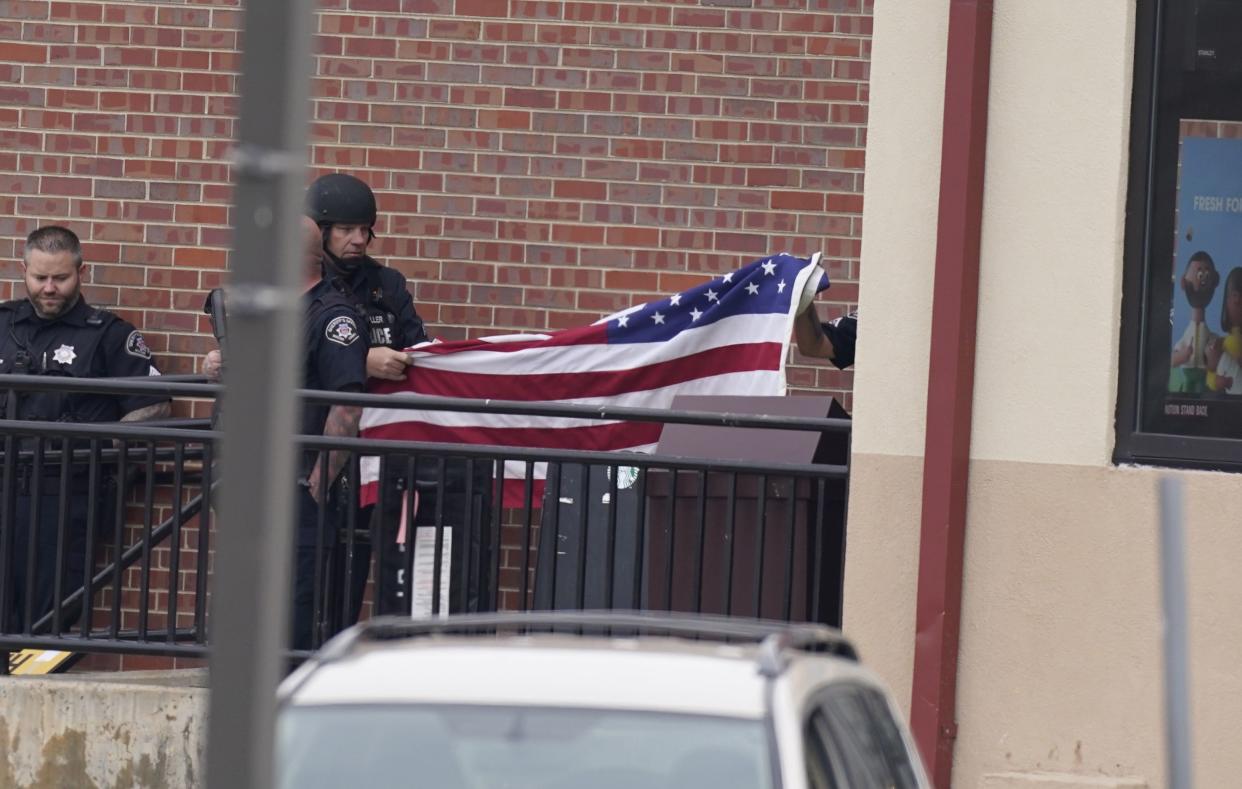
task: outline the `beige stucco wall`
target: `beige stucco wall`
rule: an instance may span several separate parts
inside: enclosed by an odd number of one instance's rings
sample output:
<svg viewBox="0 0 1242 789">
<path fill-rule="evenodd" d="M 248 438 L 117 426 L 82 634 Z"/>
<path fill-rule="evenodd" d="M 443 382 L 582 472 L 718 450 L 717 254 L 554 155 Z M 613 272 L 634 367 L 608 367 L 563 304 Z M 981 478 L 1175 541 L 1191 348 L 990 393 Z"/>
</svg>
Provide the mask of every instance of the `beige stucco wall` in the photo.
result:
<svg viewBox="0 0 1242 789">
<path fill-rule="evenodd" d="M 1156 505 L 1157 470 L 1112 467 L 1134 19 L 1134 0 L 996 0 L 960 663 L 955 787 L 1164 785 Z M 860 315 L 865 322 L 856 374 L 854 459 L 847 548 L 845 628 L 907 706 L 910 690 L 940 138 L 948 3 L 938 0 L 876 0 Z M 1201 786 L 1232 786 L 1242 771 L 1242 752 L 1230 734 L 1242 725 L 1242 626 L 1242 584 L 1230 570 L 1242 550 L 1242 531 L 1222 503 L 1242 499 L 1242 476 L 1173 471 L 1186 484 L 1196 779 Z"/>
</svg>

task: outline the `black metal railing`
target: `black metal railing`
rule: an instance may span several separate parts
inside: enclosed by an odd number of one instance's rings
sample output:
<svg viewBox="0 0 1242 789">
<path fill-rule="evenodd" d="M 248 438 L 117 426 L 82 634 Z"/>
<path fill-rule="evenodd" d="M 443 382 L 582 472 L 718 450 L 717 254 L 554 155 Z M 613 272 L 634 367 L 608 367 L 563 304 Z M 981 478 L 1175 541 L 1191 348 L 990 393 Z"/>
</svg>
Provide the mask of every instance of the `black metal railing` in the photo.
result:
<svg viewBox="0 0 1242 789">
<path fill-rule="evenodd" d="M 360 616 L 391 614 L 435 616 L 450 612 L 614 608 L 731 614 L 839 625 L 849 420 L 305 392 L 303 400 L 360 406 L 535 415 L 804 431 L 838 436 L 838 456 L 811 463 L 753 462 L 626 453 L 531 449 L 350 438 L 298 437 L 301 451 L 345 451 L 351 459 L 341 480 L 318 480 L 331 495 L 304 514 L 314 535 L 299 546 L 312 600 L 295 604 L 312 629 L 292 653 L 299 656 Z M 30 648 L 202 657 L 209 649 L 212 500 L 228 473 L 215 459 L 220 434 L 202 420 L 93 424 L 31 422 L 0 420 L 0 650 Z M 222 388 L 191 378 L 101 380 L 5 376 L 9 392 L 49 389 L 214 398 Z M 372 457 L 377 481 L 374 505 L 357 506 L 360 461 Z M 291 495 L 309 496 L 290 480 Z"/>
</svg>

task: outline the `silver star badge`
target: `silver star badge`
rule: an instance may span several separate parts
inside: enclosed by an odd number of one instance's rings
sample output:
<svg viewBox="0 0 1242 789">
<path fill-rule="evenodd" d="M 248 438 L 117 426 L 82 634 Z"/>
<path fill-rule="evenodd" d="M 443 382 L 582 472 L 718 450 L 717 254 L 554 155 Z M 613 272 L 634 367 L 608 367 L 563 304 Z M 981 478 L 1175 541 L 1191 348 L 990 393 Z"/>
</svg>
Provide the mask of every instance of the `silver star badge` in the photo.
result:
<svg viewBox="0 0 1242 789">
<path fill-rule="evenodd" d="M 73 346 L 63 344 L 53 352 L 53 361 L 62 364 L 71 364 L 76 358 L 76 354 Z"/>
</svg>

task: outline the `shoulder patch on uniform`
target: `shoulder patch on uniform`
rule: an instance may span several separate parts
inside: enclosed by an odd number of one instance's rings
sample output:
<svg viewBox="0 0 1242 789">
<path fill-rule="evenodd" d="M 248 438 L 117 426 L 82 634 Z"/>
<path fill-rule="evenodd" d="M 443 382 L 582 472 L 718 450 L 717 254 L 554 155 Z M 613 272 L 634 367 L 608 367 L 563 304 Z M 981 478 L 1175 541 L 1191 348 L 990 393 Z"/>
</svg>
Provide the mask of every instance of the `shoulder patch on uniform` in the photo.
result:
<svg viewBox="0 0 1242 789">
<path fill-rule="evenodd" d="M 144 338 L 139 331 L 135 329 L 128 336 L 125 345 L 126 352 L 133 356 L 149 360 L 151 359 L 152 354 Z"/>
<path fill-rule="evenodd" d="M 359 332 L 355 321 L 349 316 L 341 315 L 329 321 L 325 329 L 325 339 L 343 346 L 348 346 L 360 338 Z"/>
</svg>

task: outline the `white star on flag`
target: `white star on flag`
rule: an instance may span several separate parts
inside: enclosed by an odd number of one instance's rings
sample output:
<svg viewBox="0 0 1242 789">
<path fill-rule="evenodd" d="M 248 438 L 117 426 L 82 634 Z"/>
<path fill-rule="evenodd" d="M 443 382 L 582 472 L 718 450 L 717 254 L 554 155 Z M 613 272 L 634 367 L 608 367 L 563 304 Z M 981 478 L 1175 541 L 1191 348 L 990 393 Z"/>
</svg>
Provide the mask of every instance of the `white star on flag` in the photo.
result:
<svg viewBox="0 0 1242 789">
<path fill-rule="evenodd" d="M 776 267 L 775 263 L 769 261 L 762 264 L 761 268 L 762 268 L 766 276 L 774 276 L 774 272 Z"/>
<path fill-rule="evenodd" d="M 662 325 L 664 322 L 664 317 L 661 313 L 657 311 L 652 316 L 653 321 L 658 325 Z"/>
<path fill-rule="evenodd" d="M 747 292 L 751 295 L 755 295 L 759 292 L 759 288 L 757 284 L 752 282 L 747 285 L 746 288 Z"/>
<path fill-rule="evenodd" d="M 679 306 L 681 297 L 681 293 L 677 293 L 670 297 L 670 304 L 673 306 Z"/>
<path fill-rule="evenodd" d="M 701 317 L 702 313 L 696 308 L 692 308 L 690 313 L 692 318 L 692 322 L 697 321 Z"/>
<path fill-rule="evenodd" d="M 731 283 L 733 274 L 733 272 L 730 272 L 723 276 L 723 282 L 727 283 Z"/>
<path fill-rule="evenodd" d="M 628 316 L 624 315 L 619 317 L 617 321 L 619 327 L 623 328 L 627 327 L 628 323 Z"/>
<path fill-rule="evenodd" d="M 778 293 L 783 293 L 787 283 L 783 280 L 778 281 Z"/>
<path fill-rule="evenodd" d="M 718 299 L 718 295 L 713 289 L 708 289 L 705 294 L 709 302 L 716 302 Z"/>
</svg>

